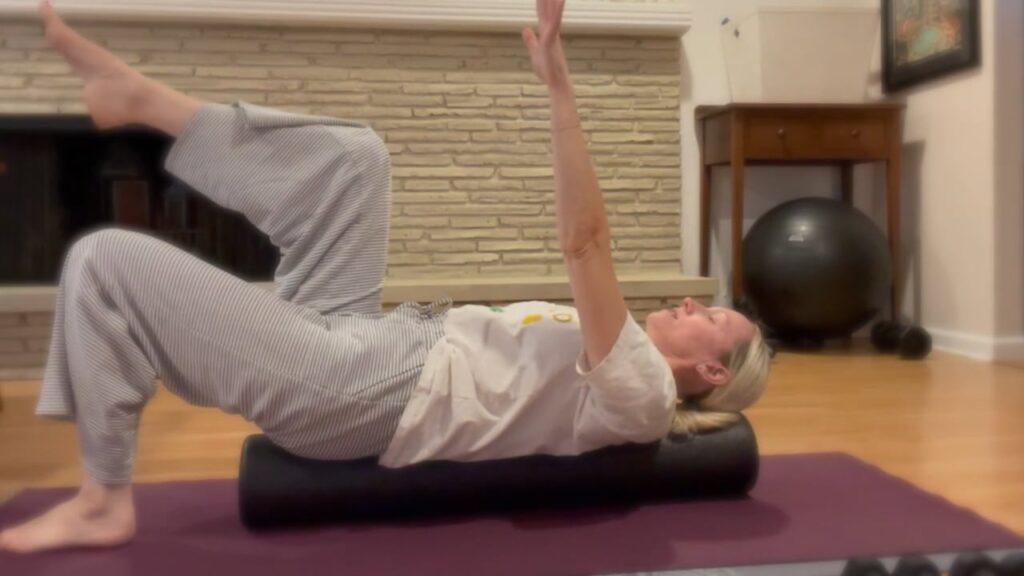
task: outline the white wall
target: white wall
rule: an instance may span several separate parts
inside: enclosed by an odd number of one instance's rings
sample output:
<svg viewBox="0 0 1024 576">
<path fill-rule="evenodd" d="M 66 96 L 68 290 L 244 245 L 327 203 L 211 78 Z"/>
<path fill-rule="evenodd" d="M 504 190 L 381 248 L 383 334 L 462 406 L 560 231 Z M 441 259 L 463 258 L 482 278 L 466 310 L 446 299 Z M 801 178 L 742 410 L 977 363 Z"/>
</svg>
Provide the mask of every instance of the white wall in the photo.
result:
<svg viewBox="0 0 1024 576">
<path fill-rule="evenodd" d="M 902 216 L 920 228 L 920 244 L 910 248 L 914 284 L 908 300 L 935 337 L 936 347 L 986 359 L 1015 359 L 1024 354 L 1024 281 L 1021 277 L 1024 259 L 1024 215 L 1023 142 L 1024 93 L 1021 76 L 1024 71 L 1024 50 L 1020 41 L 1024 25 L 1022 3 L 1011 0 L 982 0 L 982 62 L 980 67 L 911 89 L 906 94 L 905 155 L 907 167 L 903 187 L 919 208 Z"/>
<path fill-rule="evenodd" d="M 905 122 L 907 169 L 904 181 L 907 194 L 919 200 L 920 215 L 904 215 L 917 220 L 923 241 L 918 252 L 921 282 L 918 307 L 922 316 L 933 329 L 956 334 L 991 335 L 995 330 L 995 250 L 994 223 L 995 173 L 994 166 L 996 114 L 994 92 L 995 79 L 993 23 L 990 2 L 982 2 L 982 65 L 977 69 L 912 89 L 906 93 L 908 107 Z"/>
<path fill-rule="evenodd" d="M 1024 363 L 1024 342 L 1017 342 L 1024 338 L 1024 2 L 1003 0 L 997 7 L 996 21 L 997 33 L 996 60 L 996 170 L 996 300 L 998 304 L 996 334 L 1001 340 L 1000 346 L 1007 348 L 1003 355 Z"/>
<path fill-rule="evenodd" d="M 982 66 L 925 84 L 896 96 L 906 101 L 902 224 L 905 315 L 934 332 L 936 347 L 981 358 L 1016 358 L 1024 355 L 1024 129 L 1024 3 L 1014 0 L 982 0 Z M 684 94 L 684 183 L 683 212 L 684 272 L 696 275 L 699 264 L 699 163 L 693 112 L 695 105 L 724 103 L 730 100 L 727 75 L 718 30 L 722 16 L 734 16 L 757 5 L 780 4 L 780 0 L 725 0 L 694 3 L 694 26 L 684 39 L 684 77 L 689 77 L 689 94 Z M 752 168 L 747 170 L 745 230 L 769 208 L 791 198 L 808 195 L 838 196 L 838 174 L 826 168 Z M 728 301 L 729 176 L 719 169 L 714 177 L 713 228 L 711 273 L 721 280 L 720 301 Z M 884 203 L 882 169 L 869 167 L 858 168 L 855 204 L 883 225 Z M 880 36 L 872 59 L 875 76 L 880 75 Z M 875 97 L 882 97 L 876 82 L 868 91 Z M 814 4 L 812 0 L 790 0 L 787 4 Z M 865 0 L 864 6 L 877 6 L 876 0 Z"/>
</svg>

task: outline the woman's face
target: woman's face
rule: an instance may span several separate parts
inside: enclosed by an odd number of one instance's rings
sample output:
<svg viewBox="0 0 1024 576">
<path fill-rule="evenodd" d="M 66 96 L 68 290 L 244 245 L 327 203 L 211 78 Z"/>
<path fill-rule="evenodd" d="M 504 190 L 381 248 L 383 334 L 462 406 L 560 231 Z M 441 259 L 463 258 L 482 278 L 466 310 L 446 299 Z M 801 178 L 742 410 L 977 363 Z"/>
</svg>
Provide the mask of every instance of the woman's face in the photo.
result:
<svg viewBox="0 0 1024 576">
<path fill-rule="evenodd" d="M 729 308 L 706 307 L 690 298 L 685 298 L 679 306 L 651 313 L 646 320 L 646 330 L 649 337 L 662 354 L 688 363 L 717 362 L 742 342 L 753 338 L 754 326 L 744 315 Z"/>
</svg>

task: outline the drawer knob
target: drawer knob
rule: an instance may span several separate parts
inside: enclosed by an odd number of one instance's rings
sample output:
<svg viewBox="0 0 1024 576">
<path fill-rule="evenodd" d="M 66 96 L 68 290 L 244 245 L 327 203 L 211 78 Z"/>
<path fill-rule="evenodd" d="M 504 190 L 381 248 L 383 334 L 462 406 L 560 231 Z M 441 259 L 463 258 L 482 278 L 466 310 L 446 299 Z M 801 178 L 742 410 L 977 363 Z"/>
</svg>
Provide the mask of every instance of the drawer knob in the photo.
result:
<svg viewBox="0 0 1024 576">
<path fill-rule="evenodd" d="M 777 132 L 777 135 L 780 139 L 785 138 L 786 134 L 786 130 L 784 128 L 780 128 Z"/>
</svg>

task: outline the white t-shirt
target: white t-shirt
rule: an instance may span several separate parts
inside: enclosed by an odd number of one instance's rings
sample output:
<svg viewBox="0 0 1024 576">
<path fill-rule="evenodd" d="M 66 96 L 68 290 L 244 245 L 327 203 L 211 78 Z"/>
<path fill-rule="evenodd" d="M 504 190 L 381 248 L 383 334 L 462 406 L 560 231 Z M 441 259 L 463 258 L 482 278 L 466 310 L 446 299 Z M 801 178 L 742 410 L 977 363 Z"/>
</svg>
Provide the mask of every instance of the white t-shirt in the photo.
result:
<svg viewBox="0 0 1024 576">
<path fill-rule="evenodd" d="M 678 395 L 670 366 L 629 313 L 611 353 L 595 367 L 588 366 L 576 308 L 531 300 L 499 308 L 470 305 L 449 310 L 444 322 L 444 335 L 431 350 L 392 441 L 378 462 L 385 467 L 398 467 L 427 460 L 471 461 L 508 458 L 532 454 L 575 455 L 610 445 L 656 441 L 669 433 Z"/>
</svg>

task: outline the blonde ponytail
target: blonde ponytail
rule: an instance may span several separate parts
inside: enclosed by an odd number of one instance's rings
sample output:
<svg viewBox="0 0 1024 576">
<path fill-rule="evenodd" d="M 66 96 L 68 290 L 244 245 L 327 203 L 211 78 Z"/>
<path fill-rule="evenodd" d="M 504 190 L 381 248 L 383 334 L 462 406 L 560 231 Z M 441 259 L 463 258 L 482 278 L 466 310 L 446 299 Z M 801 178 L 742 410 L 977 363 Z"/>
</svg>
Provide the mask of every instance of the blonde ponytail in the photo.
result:
<svg viewBox="0 0 1024 576">
<path fill-rule="evenodd" d="M 732 376 L 727 384 L 715 388 L 702 396 L 681 400 L 677 408 L 672 428 L 672 434 L 691 435 L 723 428 L 737 421 L 739 413 L 755 403 L 763 393 L 770 366 L 771 352 L 760 329 L 755 326 L 753 338 L 737 345 L 722 361 L 723 365 L 727 366 Z"/>
</svg>

